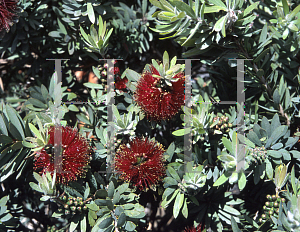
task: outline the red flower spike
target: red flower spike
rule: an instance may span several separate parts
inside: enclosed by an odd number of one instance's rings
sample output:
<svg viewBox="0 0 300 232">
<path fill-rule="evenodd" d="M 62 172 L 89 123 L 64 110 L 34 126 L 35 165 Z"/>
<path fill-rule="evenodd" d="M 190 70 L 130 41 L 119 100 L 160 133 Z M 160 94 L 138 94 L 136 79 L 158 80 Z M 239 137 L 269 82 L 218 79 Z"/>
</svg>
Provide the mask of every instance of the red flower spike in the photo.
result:
<svg viewBox="0 0 300 232">
<path fill-rule="evenodd" d="M 85 167 L 88 165 L 90 157 L 91 150 L 86 140 L 79 134 L 77 130 L 67 126 L 68 127 L 62 127 L 62 173 L 56 173 L 57 182 L 62 183 L 66 183 L 77 180 L 77 177 L 81 177 L 86 171 Z M 42 169 L 41 173 L 49 172 L 53 174 L 54 170 L 54 152 L 44 148 L 40 151 L 35 153 L 37 153 L 36 157 L 35 155 L 34 169 Z M 50 136 L 48 144 L 51 147 L 53 147 L 54 141 L 54 127 L 51 127 L 48 132 Z"/>
<path fill-rule="evenodd" d="M 184 232 L 201 232 L 202 231 L 201 228 L 201 224 L 199 224 L 196 228 L 193 226 L 186 228 Z"/>
<path fill-rule="evenodd" d="M 117 76 L 115 79 L 115 85 L 116 89 L 121 90 L 126 88 L 127 87 L 126 84 L 128 81 L 128 80 L 125 76 L 122 80 L 120 76 Z"/>
<path fill-rule="evenodd" d="M 180 110 L 182 105 L 184 105 L 185 98 L 184 87 L 185 82 L 185 78 L 183 73 L 181 72 L 177 74 L 172 78 L 179 80 L 175 81 L 171 81 L 172 86 L 162 87 L 161 81 L 159 77 L 154 77 L 153 74 L 160 75 L 158 71 L 151 65 L 151 72 L 144 72 L 140 80 L 138 81 L 135 95 L 134 96 L 135 100 L 137 103 L 145 113 L 147 117 L 153 119 L 157 121 L 168 119 L 170 119 Z"/>
<path fill-rule="evenodd" d="M 163 155 L 165 151 L 162 145 L 146 138 L 134 138 L 130 143 L 129 147 L 124 144 L 120 145 L 120 146 L 116 153 L 114 161 L 114 167 L 116 172 L 121 175 L 120 178 L 126 181 L 128 181 L 141 190 L 146 189 L 157 184 L 161 180 L 165 173 L 165 169 L 164 164 Z"/>
<path fill-rule="evenodd" d="M 10 26 L 12 26 L 14 21 L 14 18 L 18 16 L 15 14 L 17 7 L 17 3 L 19 3 L 15 0 L 1 0 L 0 3 L 0 31 L 3 31 L 1 30 L 6 29 L 6 31 L 9 31 Z"/>
</svg>

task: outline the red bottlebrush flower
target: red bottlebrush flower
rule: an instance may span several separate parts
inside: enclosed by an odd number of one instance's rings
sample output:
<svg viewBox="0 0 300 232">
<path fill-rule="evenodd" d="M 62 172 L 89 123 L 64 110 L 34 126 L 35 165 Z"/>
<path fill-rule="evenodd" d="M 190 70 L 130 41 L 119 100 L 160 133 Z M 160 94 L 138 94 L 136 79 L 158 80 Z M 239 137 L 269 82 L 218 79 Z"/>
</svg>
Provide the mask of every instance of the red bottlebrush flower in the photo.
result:
<svg viewBox="0 0 300 232">
<path fill-rule="evenodd" d="M 147 138 L 135 138 L 129 142 L 129 147 L 124 144 L 120 145 L 119 149 L 117 151 L 115 156 L 114 163 L 115 171 L 120 174 L 121 179 L 131 182 L 134 186 L 139 187 L 140 190 L 146 189 L 156 184 L 163 177 L 165 173 L 165 169 L 164 164 L 163 155 L 165 151 L 161 144 L 157 143 L 154 141 Z"/>
<path fill-rule="evenodd" d="M 144 72 L 141 78 L 138 82 L 134 98 L 137 103 L 141 108 L 145 112 L 146 116 L 158 121 L 172 118 L 181 108 L 182 105 L 184 105 L 184 100 L 185 95 L 184 90 L 185 78 L 183 73 L 181 72 L 177 74 L 172 78 L 179 80 L 175 81 L 171 81 L 172 86 L 164 85 L 164 81 L 157 77 L 154 77 L 153 74 L 160 75 L 158 71 L 151 65 L 151 72 Z"/>
<path fill-rule="evenodd" d="M 79 134 L 77 130 L 67 126 L 68 127 L 62 127 L 62 173 L 56 173 L 57 181 L 61 183 L 67 183 L 70 181 L 75 181 L 79 177 L 83 176 L 86 171 L 85 167 L 87 166 L 89 162 L 90 154 L 91 150 L 86 140 Z M 41 173 L 50 172 L 54 173 L 54 153 L 53 149 L 54 139 L 54 127 L 51 127 L 48 132 L 50 138 L 47 147 L 51 149 L 44 148 L 40 151 L 36 153 L 34 165 L 34 169 L 42 169 Z"/>
<path fill-rule="evenodd" d="M 0 31 L 3 31 L 1 30 L 6 29 L 6 31 L 9 31 L 10 26 L 12 26 L 14 22 L 14 18 L 18 16 L 15 13 L 17 9 L 17 3 L 19 3 L 15 0 L 1 0 L 0 3 Z"/>
<path fill-rule="evenodd" d="M 196 228 L 193 226 L 186 228 L 184 232 L 201 232 L 202 231 L 201 228 L 202 227 L 200 223 Z"/>
<path fill-rule="evenodd" d="M 122 80 L 120 76 L 117 76 L 115 79 L 115 85 L 116 89 L 121 90 L 126 88 L 127 87 L 126 84 L 128 81 L 128 80 L 125 76 Z"/>
</svg>

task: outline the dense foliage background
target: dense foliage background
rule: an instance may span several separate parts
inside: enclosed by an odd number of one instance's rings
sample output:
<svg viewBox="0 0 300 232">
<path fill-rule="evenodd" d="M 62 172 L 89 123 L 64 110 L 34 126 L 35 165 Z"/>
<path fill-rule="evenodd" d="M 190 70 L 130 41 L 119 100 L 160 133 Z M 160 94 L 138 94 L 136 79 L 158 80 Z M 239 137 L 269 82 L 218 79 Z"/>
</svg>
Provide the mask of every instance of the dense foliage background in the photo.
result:
<svg viewBox="0 0 300 232">
<path fill-rule="evenodd" d="M 0 5 L 0 72 L 0 183 L 0 231 L 259 231 L 300 231 L 300 184 L 298 180 L 300 168 L 300 114 L 299 110 L 300 100 L 300 6 L 297 0 L 267 0 L 261 1 L 223 0 L 138 0 L 134 1 L 76 0 L 19 0 L 1 0 Z M 64 174 L 54 172 L 55 136 L 54 126 L 59 116 L 62 127 L 63 170 Z M 230 105 L 218 104 L 223 101 L 237 101 L 237 59 L 244 59 L 244 84 L 245 101 Z M 62 83 L 57 82 L 54 59 L 62 59 Z M 192 59 L 192 78 L 184 76 L 186 59 Z M 187 90 L 190 82 L 192 90 L 190 107 L 185 106 Z M 190 135 L 191 155 L 186 158 L 187 142 Z M 108 92 L 114 79 L 115 96 Z M 109 110 L 113 113 L 113 123 L 109 122 Z M 83 104 L 64 104 L 72 100 Z M 59 113 L 54 108 L 62 101 Z M 110 167 L 114 172 L 105 172 Z"/>
</svg>

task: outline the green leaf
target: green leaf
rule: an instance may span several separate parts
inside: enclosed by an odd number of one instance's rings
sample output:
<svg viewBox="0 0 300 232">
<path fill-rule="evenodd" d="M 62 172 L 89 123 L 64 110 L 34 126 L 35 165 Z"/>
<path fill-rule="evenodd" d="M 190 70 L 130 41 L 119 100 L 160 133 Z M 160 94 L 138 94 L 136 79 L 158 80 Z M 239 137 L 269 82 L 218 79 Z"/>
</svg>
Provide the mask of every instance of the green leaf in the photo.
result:
<svg viewBox="0 0 300 232">
<path fill-rule="evenodd" d="M 227 11 L 227 10 L 226 6 L 224 9 L 224 7 L 216 6 L 206 6 L 205 5 L 204 14 L 211 13 L 219 12 L 220 10 Z"/>
<path fill-rule="evenodd" d="M 6 144 L 12 143 L 13 141 L 13 139 L 12 139 L 6 135 L 2 134 L 0 134 L 0 139 L 1 143 Z"/>
<path fill-rule="evenodd" d="M 258 2 L 260 1 L 256 2 L 252 4 L 251 4 L 244 10 L 243 17 L 247 16 L 247 15 L 253 11 L 255 9 L 256 9 L 260 2 Z"/>
<path fill-rule="evenodd" d="M 294 17 L 300 10 L 300 5 L 298 5 L 289 15 L 288 14 L 286 18 L 287 20 L 288 21 L 289 21 L 294 18 Z"/>
<path fill-rule="evenodd" d="M 290 153 L 292 153 L 293 157 L 293 158 L 298 159 L 300 159 L 300 152 L 295 150 L 291 150 Z"/>
<path fill-rule="evenodd" d="M 109 217 L 105 219 L 99 224 L 99 228 L 101 229 L 104 229 L 108 227 L 112 224 L 113 220 L 112 217 Z"/>
<path fill-rule="evenodd" d="M 25 137 L 23 128 L 20 122 L 18 117 L 17 116 L 18 112 L 17 114 L 16 110 L 11 107 L 12 106 L 6 105 L 6 109 L 7 115 L 9 119 L 12 124 L 17 129 L 18 133 L 21 137 L 18 136 L 19 141 L 20 140 L 23 140 Z"/>
<path fill-rule="evenodd" d="M 222 142 L 225 147 L 231 154 L 235 154 L 235 151 L 234 153 L 233 147 L 231 141 L 226 138 L 227 137 L 222 137 Z"/>
<path fill-rule="evenodd" d="M 291 172 L 291 183 L 294 194 L 297 194 L 297 189 L 295 175 L 295 169 L 293 165 Z"/>
<path fill-rule="evenodd" d="M 107 191 L 108 195 L 109 198 L 112 199 L 114 194 L 114 190 L 115 190 L 113 181 L 112 180 L 109 184 Z"/>
<path fill-rule="evenodd" d="M 8 133 L 5 122 L 4 123 L 4 118 L 2 118 L 6 116 L 0 114 L 0 130 L 4 135 L 8 136 Z"/>
<path fill-rule="evenodd" d="M 80 25 L 80 31 L 82 35 L 87 42 L 89 41 L 88 35 L 87 35 L 84 30 Z M 50 88 L 49 87 L 49 89 L 50 89 Z M 50 91 L 49 90 L 49 92 L 50 92 Z"/>
<path fill-rule="evenodd" d="M 166 152 L 169 156 L 167 160 L 169 162 L 171 162 L 173 155 L 175 151 L 175 144 L 173 141 L 169 146 Z"/>
<path fill-rule="evenodd" d="M 97 198 L 99 198 L 106 199 L 106 198 L 108 195 L 106 190 L 104 189 L 100 189 L 96 191 L 95 196 Z"/>
<path fill-rule="evenodd" d="M 30 123 L 28 124 L 30 129 L 37 138 L 44 142 L 45 142 L 43 138 L 39 131 L 33 124 Z"/>
<path fill-rule="evenodd" d="M 185 197 L 182 211 L 183 216 L 186 218 L 188 218 L 188 211 L 187 204 L 187 200 Z"/>
<path fill-rule="evenodd" d="M 176 185 L 174 186 L 178 185 L 178 182 L 174 179 L 171 177 L 165 177 L 164 179 L 165 187 L 171 186 L 174 185 Z"/>
<path fill-rule="evenodd" d="M 280 101 L 280 97 L 278 89 L 276 88 L 273 94 L 273 98 L 274 102 L 276 105 L 277 107 L 279 105 Z"/>
<path fill-rule="evenodd" d="M 117 227 L 121 227 L 125 224 L 126 220 L 126 216 L 125 213 L 121 213 L 118 219 L 117 223 Z"/>
<path fill-rule="evenodd" d="M 141 77 L 141 75 L 136 72 L 135 71 L 130 69 L 126 69 L 126 76 L 130 82 L 131 81 L 137 82 Z"/>
<path fill-rule="evenodd" d="M 189 35 L 187 39 L 180 45 L 183 46 L 195 35 L 193 34 L 195 34 L 202 23 L 203 22 L 197 22 L 196 26 L 191 30 Z"/>
<path fill-rule="evenodd" d="M 31 182 L 29 184 L 32 189 L 39 192 L 43 192 L 39 186 L 40 185 L 35 184 L 37 183 Z"/>
<path fill-rule="evenodd" d="M 244 172 L 240 172 L 239 174 L 240 178 L 239 177 L 238 184 L 239 190 L 243 190 L 246 185 L 247 180 L 246 179 L 245 173 Z"/>
<path fill-rule="evenodd" d="M 241 231 L 238 226 L 236 221 L 235 220 L 233 216 L 231 216 L 231 223 L 233 232 L 241 232 Z"/>
<path fill-rule="evenodd" d="M 90 203 L 85 205 L 90 209 L 94 211 L 98 211 L 99 209 L 99 207 L 94 203 Z"/>
<path fill-rule="evenodd" d="M 287 172 L 287 166 L 284 164 L 280 164 L 282 165 L 278 165 L 275 170 L 275 183 L 276 187 L 280 190 L 284 185 L 286 181 L 289 174 Z"/>
<path fill-rule="evenodd" d="M 226 12 L 227 10 L 227 8 L 225 4 L 220 0 L 209 0 L 209 2 L 217 6 L 219 6 L 225 9 Z"/>
<path fill-rule="evenodd" d="M 150 0 L 150 3 L 155 6 L 159 8 L 159 9 L 163 9 L 163 5 L 157 0 Z"/>
<path fill-rule="evenodd" d="M 179 9 L 181 11 L 187 12 L 185 13 L 191 17 L 191 18 L 195 18 L 195 13 L 191 7 L 185 3 L 181 1 L 175 0 L 171 2 L 173 3 L 171 4 L 174 4 L 178 10 Z"/>
<path fill-rule="evenodd" d="M 288 15 L 289 11 L 289 7 L 287 1 L 286 0 L 282 0 L 283 7 L 285 16 Z"/>
<path fill-rule="evenodd" d="M 171 175 L 176 181 L 181 182 L 181 180 L 179 176 L 175 170 L 170 166 L 168 166 L 167 169 L 168 171 Z"/>
<path fill-rule="evenodd" d="M 219 186 L 226 182 L 229 178 L 230 177 L 229 173 L 225 172 L 225 173 L 221 175 L 213 185 L 214 186 Z"/>
<path fill-rule="evenodd" d="M 88 2 L 87 5 L 87 9 L 88 17 L 92 24 L 96 23 L 95 22 L 95 16 L 93 8 L 92 3 Z"/>
<path fill-rule="evenodd" d="M 76 221 L 71 221 L 69 229 L 70 232 L 76 231 L 75 230 L 77 227 L 79 223 L 79 221 L 75 222 Z"/>
<path fill-rule="evenodd" d="M 129 221 L 127 221 L 125 226 L 125 230 L 130 231 L 134 231 L 136 227 L 136 226 L 133 222 Z"/>
<path fill-rule="evenodd" d="M 129 183 L 125 183 L 123 184 L 118 187 L 117 188 L 116 190 L 121 194 L 123 194 L 129 187 Z"/>
<path fill-rule="evenodd" d="M 89 88 L 99 89 L 103 89 L 103 85 L 99 84 L 92 83 L 90 82 L 86 82 L 88 83 L 84 83 L 83 85 Z"/>
<path fill-rule="evenodd" d="M 273 157 L 274 158 L 281 158 L 282 156 L 282 155 L 279 151 L 273 150 L 268 150 L 267 153 L 268 155 Z"/>
<path fill-rule="evenodd" d="M 80 226 L 81 230 L 79 231 L 83 232 L 86 232 L 86 226 L 87 228 L 86 223 L 86 216 L 83 216 L 81 222 L 80 221 Z"/>
<path fill-rule="evenodd" d="M 269 47 L 267 48 L 262 52 L 254 59 L 254 63 L 255 63 L 261 60 L 268 54 L 269 54 L 270 47 L 269 49 Z"/>
<path fill-rule="evenodd" d="M 187 128 L 183 129 L 180 129 L 173 132 L 172 134 L 176 136 L 182 136 L 186 134 L 189 134 L 191 130 L 191 128 Z"/>
<path fill-rule="evenodd" d="M 172 195 L 172 193 L 164 198 L 161 204 L 161 207 L 165 208 L 178 194 L 180 190 L 178 189 L 176 189 L 173 193 Z"/>
<path fill-rule="evenodd" d="M 79 110 L 77 106 L 72 104 L 70 104 L 69 106 L 68 104 L 68 109 L 74 112 L 79 112 Z"/>
<path fill-rule="evenodd" d="M 261 123 L 261 127 L 265 130 L 266 130 L 266 131 L 268 135 L 268 137 L 270 137 L 272 133 L 271 128 L 271 126 L 269 122 L 265 116 L 264 116 Z"/>
<path fill-rule="evenodd" d="M 271 162 L 267 159 L 265 160 L 266 164 L 266 172 L 267 176 L 269 179 L 273 179 L 273 168 Z"/>
<path fill-rule="evenodd" d="M 173 213 L 175 220 L 178 217 L 180 210 L 183 204 L 184 198 L 184 194 L 180 193 L 178 194 L 177 194 L 174 205 L 173 209 Z"/>
<path fill-rule="evenodd" d="M 221 31 L 224 27 L 225 29 L 225 24 L 227 17 L 226 15 L 224 16 L 217 21 L 214 27 L 214 31 L 220 32 L 218 31 Z M 225 37 L 224 34 L 223 36 Z"/>
<path fill-rule="evenodd" d="M 163 62 L 165 71 L 167 71 L 169 68 L 169 56 L 166 50 L 163 55 Z"/>
<path fill-rule="evenodd" d="M 260 146 L 262 146 L 262 144 L 256 133 L 254 131 L 250 131 L 247 135 L 248 138 L 257 145 Z"/>
<path fill-rule="evenodd" d="M 87 199 L 90 193 L 90 188 L 88 182 L 86 182 L 86 188 L 84 194 L 84 199 Z"/>
<path fill-rule="evenodd" d="M 284 40 L 288 37 L 289 33 L 289 29 L 287 28 L 286 28 L 283 33 L 282 36 L 283 40 Z"/>
</svg>

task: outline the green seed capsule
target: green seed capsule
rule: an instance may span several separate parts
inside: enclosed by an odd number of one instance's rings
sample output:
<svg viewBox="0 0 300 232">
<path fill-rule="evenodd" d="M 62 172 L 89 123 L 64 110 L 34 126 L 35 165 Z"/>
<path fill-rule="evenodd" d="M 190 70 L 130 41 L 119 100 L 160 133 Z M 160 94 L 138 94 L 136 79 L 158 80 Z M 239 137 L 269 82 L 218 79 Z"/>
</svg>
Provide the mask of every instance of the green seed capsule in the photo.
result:
<svg viewBox="0 0 300 232">
<path fill-rule="evenodd" d="M 269 193 L 267 196 L 268 201 L 271 201 L 272 199 L 271 195 Z"/>
<path fill-rule="evenodd" d="M 74 205 L 77 206 L 78 204 L 78 202 L 76 201 L 74 201 Z"/>
<path fill-rule="evenodd" d="M 275 201 L 276 201 L 277 198 L 276 195 L 272 195 L 272 200 Z"/>
<path fill-rule="evenodd" d="M 281 198 L 281 202 L 285 203 L 286 199 L 285 201 L 285 198 Z"/>
<path fill-rule="evenodd" d="M 83 210 L 87 210 L 87 206 L 85 204 L 83 207 Z"/>
<path fill-rule="evenodd" d="M 279 212 L 279 209 L 278 207 L 275 211 L 278 215 Z"/>
<path fill-rule="evenodd" d="M 79 204 L 80 205 L 82 206 L 84 204 L 83 201 L 80 201 Z"/>
<path fill-rule="evenodd" d="M 261 219 L 260 217 L 259 222 L 262 223 L 263 221 L 262 217 Z"/>
<path fill-rule="evenodd" d="M 76 209 L 75 205 L 74 207 L 73 205 L 70 209 L 72 210 L 70 211 L 75 211 Z"/>
<path fill-rule="evenodd" d="M 78 211 L 81 211 L 81 207 L 79 205 L 77 208 Z"/>
<path fill-rule="evenodd" d="M 65 196 L 64 195 L 62 199 L 65 201 L 66 201 L 67 197 Z"/>
<path fill-rule="evenodd" d="M 73 203 L 73 200 L 69 200 L 67 204 L 70 205 L 74 204 Z"/>
<path fill-rule="evenodd" d="M 280 207 L 279 206 L 278 202 L 274 202 L 274 207 L 276 208 Z"/>
<path fill-rule="evenodd" d="M 273 215 L 274 211 L 272 210 L 271 209 L 268 213 L 269 215 Z"/>
<path fill-rule="evenodd" d="M 64 206 L 65 209 L 68 209 L 69 207 L 68 203 L 67 205 L 66 203 Z"/>
<path fill-rule="evenodd" d="M 267 217 L 267 215 L 266 214 L 262 214 L 261 218 L 264 219 L 268 218 Z"/>
<path fill-rule="evenodd" d="M 69 215 L 70 213 L 69 209 L 68 211 L 67 209 L 65 212 L 65 215 Z"/>
<path fill-rule="evenodd" d="M 272 207 L 273 205 L 273 203 L 271 202 L 267 202 L 264 204 L 268 207 Z"/>
</svg>

